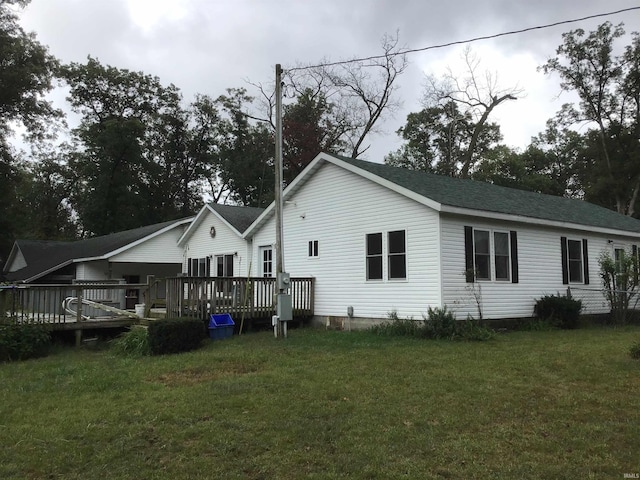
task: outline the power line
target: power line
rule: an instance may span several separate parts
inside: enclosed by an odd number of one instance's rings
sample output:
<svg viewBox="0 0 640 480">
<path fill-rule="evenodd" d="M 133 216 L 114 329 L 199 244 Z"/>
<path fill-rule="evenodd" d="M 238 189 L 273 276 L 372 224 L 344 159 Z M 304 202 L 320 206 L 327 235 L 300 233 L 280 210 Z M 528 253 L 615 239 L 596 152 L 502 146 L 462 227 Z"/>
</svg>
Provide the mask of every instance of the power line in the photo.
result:
<svg viewBox="0 0 640 480">
<path fill-rule="evenodd" d="M 403 50 L 397 52 L 366 57 L 349 60 L 324 63 L 302 67 L 296 67 L 287 69 L 288 72 L 305 70 L 317 68 L 376 60 L 401 55 L 415 53 L 457 45 L 470 43 L 478 41 L 492 39 L 510 35 L 514 35 L 531 31 L 549 28 L 561 25 L 569 24 L 591 19 L 614 15 L 635 10 L 639 10 L 640 6 L 636 6 L 605 13 L 591 15 L 579 18 L 561 21 L 553 23 L 490 35 L 477 37 L 465 40 L 455 41 L 443 44 L 434 45 L 420 48 Z"/>
</svg>

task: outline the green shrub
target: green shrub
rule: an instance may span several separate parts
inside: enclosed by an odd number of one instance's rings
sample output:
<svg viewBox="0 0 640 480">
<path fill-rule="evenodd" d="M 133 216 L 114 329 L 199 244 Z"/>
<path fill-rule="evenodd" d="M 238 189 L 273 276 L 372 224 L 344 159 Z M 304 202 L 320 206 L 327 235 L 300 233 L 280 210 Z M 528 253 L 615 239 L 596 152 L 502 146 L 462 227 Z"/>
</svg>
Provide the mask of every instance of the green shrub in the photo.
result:
<svg viewBox="0 0 640 480">
<path fill-rule="evenodd" d="M 581 300 L 576 300 L 566 296 L 554 295 L 548 295 L 537 300 L 534 308 L 534 312 L 538 319 L 549 322 L 550 324 L 563 329 L 573 329 L 578 327 L 580 313 L 582 306 Z"/>
<path fill-rule="evenodd" d="M 456 339 L 467 341 L 487 341 L 495 338 L 496 334 L 494 330 L 481 324 L 481 322 L 469 316 L 468 316 L 466 320 L 462 321 L 457 324 Z"/>
<path fill-rule="evenodd" d="M 640 342 L 637 342 L 630 347 L 629 352 L 631 358 L 636 359 L 640 359 Z"/>
<path fill-rule="evenodd" d="M 424 336 L 423 321 L 416 321 L 412 318 L 406 319 L 400 319 L 395 311 L 393 311 L 388 314 L 389 321 L 378 324 L 371 327 L 369 330 L 378 335 L 387 336 L 404 336 L 419 337 Z"/>
<path fill-rule="evenodd" d="M 121 355 L 135 357 L 139 357 L 152 354 L 149 343 L 149 338 L 146 327 L 133 326 L 130 330 L 119 335 L 113 342 L 113 351 Z"/>
<path fill-rule="evenodd" d="M 424 319 L 428 338 L 441 339 L 456 339 L 459 327 L 458 323 L 453 312 L 447 310 L 446 306 L 442 308 L 437 307 L 433 308 L 429 307 L 427 317 Z"/>
<path fill-rule="evenodd" d="M 152 354 L 157 355 L 183 352 L 193 350 L 199 347 L 205 335 L 204 326 L 200 319 L 188 318 L 183 318 L 179 319 L 168 319 L 158 320 L 151 323 L 148 328 L 148 335 L 149 347 Z"/>
<path fill-rule="evenodd" d="M 0 326 L 0 361 L 22 360 L 42 356 L 46 354 L 51 341 L 51 337 L 49 332 L 44 326 L 35 324 L 6 324 Z"/>
<path fill-rule="evenodd" d="M 483 326 L 477 321 L 470 317 L 463 321 L 456 320 L 455 315 L 445 307 L 441 308 L 429 308 L 427 316 L 421 321 L 417 321 L 412 318 L 408 319 L 400 319 L 395 311 L 388 314 L 389 321 L 371 327 L 370 331 L 379 335 L 392 336 L 408 336 L 420 338 L 477 341 L 482 341 L 494 338 L 495 334 L 491 329 Z"/>
</svg>

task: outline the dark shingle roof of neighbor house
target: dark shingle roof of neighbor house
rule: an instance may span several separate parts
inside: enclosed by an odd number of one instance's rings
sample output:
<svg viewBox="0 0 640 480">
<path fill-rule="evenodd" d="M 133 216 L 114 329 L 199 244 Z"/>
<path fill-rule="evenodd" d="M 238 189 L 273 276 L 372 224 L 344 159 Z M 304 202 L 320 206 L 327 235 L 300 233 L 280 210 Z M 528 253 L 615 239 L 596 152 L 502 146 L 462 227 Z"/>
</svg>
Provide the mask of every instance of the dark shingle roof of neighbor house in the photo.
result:
<svg viewBox="0 0 640 480">
<path fill-rule="evenodd" d="M 510 188 L 473 180 L 456 178 L 415 171 L 336 155 L 331 155 L 336 158 L 441 204 L 454 207 L 528 217 L 532 218 L 640 233 L 640 221 L 605 208 L 581 200 L 554 196 Z"/>
<path fill-rule="evenodd" d="M 212 203 L 208 205 L 214 210 L 239 232 L 242 234 L 263 212 L 264 208 L 237 206 Z"/>
<path fill-rule="evenodd" d="M 173 220 L 97 237 L 75 241 L 16 240 L 15 244 L 20 250 L 25 259 L 27 266 L 17 271 L 7 273 L 6 278 L 10 281 L 25 281 L 57 267 L 60 268 L 76 259 L 99 257 L 142 239 L 182 220 Z"/>
</svg>

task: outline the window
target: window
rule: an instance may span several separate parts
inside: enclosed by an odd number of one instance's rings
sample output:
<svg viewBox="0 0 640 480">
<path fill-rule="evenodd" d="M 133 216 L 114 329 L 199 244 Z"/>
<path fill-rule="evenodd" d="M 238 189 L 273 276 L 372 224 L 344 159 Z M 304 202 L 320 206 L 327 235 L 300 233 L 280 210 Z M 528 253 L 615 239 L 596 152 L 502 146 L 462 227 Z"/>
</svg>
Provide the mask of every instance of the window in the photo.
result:
<svg viewBox="0 0 640 480">
<path fill-rule="evenodd" d="M 406 257 L 405 234 L 404 229 L 399 231 L 393 231 L 388 233 L 388 279 L 406 279 Z"/>
<path fill-rule="evenodd" d="M 318 257 L 319 253 L 318 252 L 318 240 L 313 240 L 315 241 L 309 241 L 308 244 L 308 256 L 311 257 Z"/>
<path fill-rule="evenodd" d="M 621 248 L 617 247 L 614 250 L 614 256 L 616 268 L 617 273 L 621 273 L 623 270 L 623 266 L 626 253 L 624 249 L 625 248 Z"/>
<path fill-rule="evenodd" d="M 475 270 L 476 278 L 480 280 L 491 280 L 490 263 L 490 259 L 491 255 L 490 250 L 490 236 L 489 231 L 481 230 L 474 230 L 474 250 Z"/>
<path fill-rule="evenodd" d="M 187 272 L 188 276 L 199 277 L 206 277 L 210 276 L 210 257 L 205 257 L 203 258 L 188 258 L 187 262 L 187 266 L 188 270 Z"/>
<path fill-rule="evenodd" d="M 262 264 L 262 271 L 261 273 L 263 277 L 273 277 L 273 249 L 269 246 L 265 247 L 260 247 L 261 252 L 260 256 Z"/>
<path fill-rule="evenodd" d="M 383 280 L 383 272 L 382 233 L 366 234 L 366 280 Z"/>
<path fill-rule="evenodd" d="M 505 232 L 494 232 L 494 257 L 495 279 L 499 280 L 510 281 L 510 253 L 509 234 Z"/>
<path fill-rule="evenodd" d="M 477 280 L 485 280 L 508 281 L 519 284 L 518 263 L 517 231 L 494 231 L 474 228 L 470 226 L 465 226 L 465 271 L 466 281 L 471 283 Z"/>
<path fill-rule="evenodd" d="M 230 254 L 228 255 L 222 255 L 216 256 L 216 275 L 219 277 L 234 277 L 233 266 L 234 255 Z"/>
<path fill-rule="evenodd" d="M 576 283 L 580 283 L 589 284 L 589 272 L 588 249 L 587 239 L 577 240 L 579 239 L 569 239 L 566 237 L 561 237 L 561 252 L 562 276 L 563 284 Z"/>
<path fill-rule="evenodd" d="M 582 283 L 583 281 L 582 245 L 582 242 L 578 240 L 568 240 L 567 244 L 568 248 L 568 263 L 569 283 Z"/>
</svg>

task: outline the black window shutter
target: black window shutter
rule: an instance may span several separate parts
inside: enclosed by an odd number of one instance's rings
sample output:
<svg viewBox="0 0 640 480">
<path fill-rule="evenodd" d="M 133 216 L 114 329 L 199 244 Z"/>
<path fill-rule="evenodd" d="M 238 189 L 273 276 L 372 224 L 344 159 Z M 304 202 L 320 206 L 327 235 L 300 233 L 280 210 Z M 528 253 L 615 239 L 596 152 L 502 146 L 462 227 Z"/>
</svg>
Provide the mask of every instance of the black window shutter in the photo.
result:
<svg viewBox="0 0 640 480">
<path fill-rule="evenodd" d="M 561 237 L 561 249 L 562 271 L 562 278 L 563 284 L 569 284 L 568 267 L 568 259 L 567 254 L 568 256 L 567 237 Z"/>
<path fill-rule="evenodd" d="M 518 264 L 518 259 L 517 236 L 517 231 L 510 231 L 510 238 L 511 260 L 511 273 L 512 283 L 519 283 Z"/>
<path fill-rule="evenodd" d="M 638 252 L 637 245 L 632 245 L 632 250 L 633 272 L 633 277 L 635 282 L 638 283 L 639 268 L 638 259 Z"/>
<path fill-rule="evenodd" d="M 187 274 L 190 278 L 192 275 L 192 265 L 191 258 L 188 258 L 187 261 Z"/>
<path fill-rule="evenodd" d="M 583 262 L 584 280 L 584 284 L 589 284 L 589 269 L 588 248 L 587 239 L 583 239 L 582 241 L 583 253 Z"/>
<path fill-rule="evenodd" d="M 474 283 L 474 269 L 473 246 L 473 228 L 470 226 L 464 226 L 465 234 L 465 272 L 466 282 L 470 283 Z"/>
<path fill-rule="evenodd" d="M 210 277 L 211 275 L 211 257 L 207 256 L 206 259 L 206 277 Z"/>
</svg>

